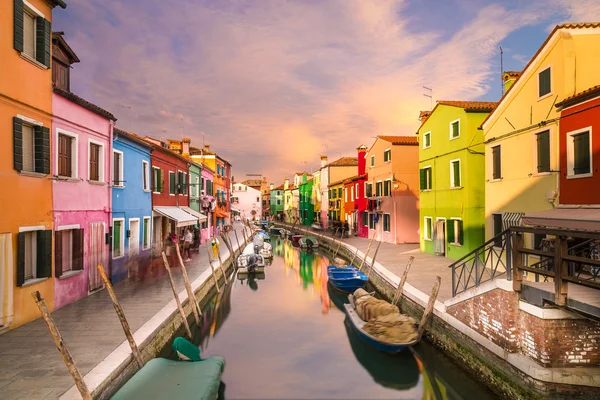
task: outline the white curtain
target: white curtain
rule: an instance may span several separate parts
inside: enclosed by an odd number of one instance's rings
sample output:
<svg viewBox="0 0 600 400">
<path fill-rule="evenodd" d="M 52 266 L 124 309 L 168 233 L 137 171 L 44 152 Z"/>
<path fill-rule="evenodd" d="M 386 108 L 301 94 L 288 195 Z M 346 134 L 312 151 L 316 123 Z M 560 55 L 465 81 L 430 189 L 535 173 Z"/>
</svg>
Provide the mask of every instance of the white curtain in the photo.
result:
<svg viewBox="0 0 600 400">
<path fill-rule="evenodd" d="M 13 258 L 12 233 L 5 233 L 0 235 L 0 329 L 8 327 L 12 321 L 13 313 L 13 277 L 14 263 Z"/>
</svg>

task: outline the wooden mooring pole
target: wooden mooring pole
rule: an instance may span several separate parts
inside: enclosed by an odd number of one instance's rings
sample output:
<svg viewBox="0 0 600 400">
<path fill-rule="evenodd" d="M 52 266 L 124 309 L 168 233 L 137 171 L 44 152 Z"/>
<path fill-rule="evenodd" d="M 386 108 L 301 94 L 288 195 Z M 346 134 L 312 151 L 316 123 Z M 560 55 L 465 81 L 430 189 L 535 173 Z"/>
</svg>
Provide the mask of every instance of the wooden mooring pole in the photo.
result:
<svg viewBox="0 0 600 400">
<path fill-rule="evenodd" d="M 421 320 L 419 324 L 417 335 L 417 341 L 420 341 L 421 337 L 425 331 L 425 327 L 427 323 L 429 315 L 432 313 L 439 291 L 441 283 L 441 277 L 437 276 L 432 292 L 429 298 L 428 304 L 425 310 Z"/>
<path fill-rule="evenodd" d="M 223 267 L 223 264 L 220 252 L 220 248 L 217 248 L 217 252 L 220 268 L 221 271 L 224 278 L 225 284 L 227 284 L 229 283 L 228 278 Z"/>
<path fill-rule="evenodd" d="M 84 400 L 92 400 L 91 394 L 87 386 L 68 349 L 60 332 L 55 324 L 47 307 L 38 290 L 34 292 L 31 293 L 33 298 L 49 328 L 51 334 L 58 349 L 61 354 L 66 365 L 81 395 Z"/>
<path fill-rule="evenodd" d="M 392 301 L 392 304 L 396 304 L 400 299 L 402 295 L 403 291 L 403 286 L 404 286 L 411 266 L 414 260 L 414 256 L 410 256 L 409 260 L 400 280 L 399 285 Z"/>
<path fill-rule="evenodd" d="M 218 285 L 218 280 L 216 277 L 214 267 L 211 258 L 210 250 L 209 245 L 207 240 L 206 245 L 207 252 L 209 264 L 211 269 L 213 278 L 215 283 L 216 288 L 218 293 L 220 292 L 219 283 Z"/>
<path fill-rule="evenodd" d="M 334 254 L 334 260 L 335 262 L 335 257 L 336 257 L 342 244 L 342 238 L 340 238 L 337 249 L 336 250 Z"/>
<path fill-rule="evenodd" d="M 349 265 L 353 265 L 353 263 L 355 259 L 357 256 L 358 252 L 358 248 L 357 248 L 355 253 Z"/>
<path fill-rule="evenodd" d="M 226 245 L 230 253 L 231 257 L 231 261 L 233 264 L 236 269 L 237 267 L 237 261 L 235 256 L 235 252 L 230 238 L 229 235 L 221 234 L 222 238 Z M 226 283 L 228 283 L 227 281 L 226 279 Z"/>
<path fill-rule="evenodd" d="M 370 279 L 371 274 L 372 270 L 373 272 L 374 266 L 378 252 L 379 249 L 382 242 L 380 241 L 379 241 L 375 252 L 372 260 L 370 268 L 368 274 L 368 279 Z"/>
<path fill-rule="evenodd" d="M 374 241 L 374 236 L 373 236 L 370 241 L 369 244 L 367 251 L 365 254 L 360 266 L 359 265 L 359 270 L 362 270 L 362 268 L 370 251 L 372 245 L 373 239 Z"/>
<path fill-rule="evenodd" d="M 237 250 L 239 255 L 240 252 L 241 254 L 241 248 L 239 240 L 237 233 L 238 232 L 234 230 L 234 232 L 236 240 L 238 246 Z"/>
<path fill-rule="evenodd" d="M 141 355 L 133 337 L 131 330 L 122 308 L 119 303 L 111 283 L 107 276 L 102 264 L 98 264 L 97 268 L 104 282 L 108 292 L 113 304 L 115 310 L 123 328 L 125 334 L 129 343 L 133 355 L 139 367 L 142 368 L 144 364 Z"/>
<path fill-rule="evenodd" d="M 185 287 L 188 295 L 188 299 L 194 315 L 195 321 L 198 327 L 200 324 L 200 315 L 202 314 L 200 306 L 195 296 L 190 283 L 186 268 L 182 259 L 180 251 L 179 246 L 175 246 L 178 258 L 182 271 L 182 275 Z"/>
<path fill-rule="evenodd" d="M 163 261 L 168 274 L 169 279 L 179 312 L 183 320 L 183 323 L 190 340 L 194 340 L 193 339 L 189 325 L 184 311 L 179 298 L 171 272 L 167 258 L 165 253 L 163 250 L 162 255 Z"/>
</svg>

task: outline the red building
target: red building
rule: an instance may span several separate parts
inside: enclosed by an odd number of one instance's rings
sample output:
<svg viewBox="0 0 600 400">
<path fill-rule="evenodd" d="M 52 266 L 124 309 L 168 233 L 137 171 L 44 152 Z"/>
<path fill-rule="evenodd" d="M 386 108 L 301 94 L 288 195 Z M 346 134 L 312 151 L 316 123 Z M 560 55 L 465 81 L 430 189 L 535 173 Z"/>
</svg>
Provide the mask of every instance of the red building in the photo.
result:
<svg viewBox="0 0 600 400">
<path fill-rule="evenodd" d="M 355 232 L 361 237 L 368 238 L 369 231 L 368 230 L 368 222 L 367 199 L 365 191 L 365 184 L 368 179 L 368 175 L 366 172 L 366 153 L 368 149 L 365 145 L 362 145 L 357 148 L 358 154 L 358 176 L 353 180 L 355 195 L 355 201 L 354 199 L 356 213 L 357 229 Z"/>
</svg>

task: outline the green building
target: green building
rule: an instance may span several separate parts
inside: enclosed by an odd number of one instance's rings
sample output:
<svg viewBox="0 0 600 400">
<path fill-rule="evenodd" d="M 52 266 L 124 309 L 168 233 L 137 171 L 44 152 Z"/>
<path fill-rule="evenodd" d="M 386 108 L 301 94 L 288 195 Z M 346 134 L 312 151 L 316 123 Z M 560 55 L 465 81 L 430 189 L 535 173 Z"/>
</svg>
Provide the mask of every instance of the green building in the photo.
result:
<svg viewBox="0 0 600 400">
<path fill-rule="evenodd" d="M 202 165 L 195 162 L 190 162 L 189 171 L 190 188 L 189 191 L 189 207 L 195 211 L 201 213 L 200 206 L 201 187 L 202 173 Z"/>
<path fill-rule="evenodd" d="M 300 216 L 303 226 L 310 226 L 314 221 L 315 216 L 313 200 L 312 198 L 313 192 L 313 179 L 307 179 L 307 175 L 305 173 L 302 177 L 302 181 L 299 187 L 300 192 L 299 196 L 299 202 Z"/>
<path fill-rule="evenodd" d="M 284 185 L 281 185 L 270 191 L 270 213 L 272 218 L 276 218 L 279 215 L 283 216 L 284 208 Z"/>
<path fill-rule="evenodd" d="M 424 252 L 445 256 L 454 260 L 458 260 L 484 243 L 485 233 L 485 221 L 484 217 L 485 205 L 485 151 L 483 131 L 478 128 L 497 103 L 491 102 L 447 101 L 438 101 L 432 112 L 421 112 L 421 126 L 418 131 L 419 141 L 420 203 L 420 249 Z"/>
</svg>

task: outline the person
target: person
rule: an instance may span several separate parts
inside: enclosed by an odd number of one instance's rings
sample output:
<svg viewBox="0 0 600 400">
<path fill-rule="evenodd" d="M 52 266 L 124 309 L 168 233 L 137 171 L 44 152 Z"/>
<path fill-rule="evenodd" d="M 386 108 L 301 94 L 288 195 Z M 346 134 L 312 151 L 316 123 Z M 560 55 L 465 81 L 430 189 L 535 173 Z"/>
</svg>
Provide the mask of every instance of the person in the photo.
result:
<svg viewBox="0 0 600 400">
<path fill-rule="evenodd" d="M 190 229 L 189 228 L 185 230 L 183 249 L 184 256 L 188 257 L 183 261 L 187 262 L 191 261 L 191 248 L 193 241 L 193 235 Z"/>
<path fill-rule="evenodd" d="M 215 237 L 212 242 L 213 258 L 214 256 L 213 260 L 216 259 L 217 259 L 219 246 L 220 245 L 219 240 Z"/>
</svg>

